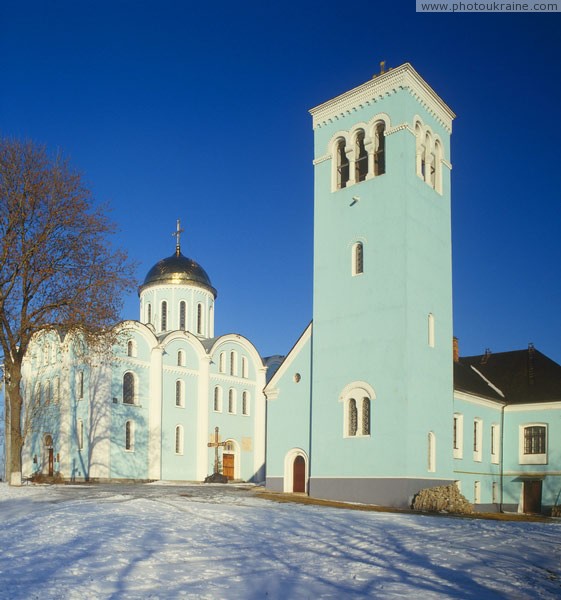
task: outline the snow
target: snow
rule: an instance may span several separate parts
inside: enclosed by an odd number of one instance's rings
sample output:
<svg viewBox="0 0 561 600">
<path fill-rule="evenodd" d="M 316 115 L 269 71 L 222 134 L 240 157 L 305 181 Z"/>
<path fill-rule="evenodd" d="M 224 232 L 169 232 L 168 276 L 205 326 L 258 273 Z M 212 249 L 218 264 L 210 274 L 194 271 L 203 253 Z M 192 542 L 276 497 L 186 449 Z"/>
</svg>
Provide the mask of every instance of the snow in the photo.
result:
<svg viewBox="0 0 561 600">
<path fill-rule="evenodd" d="M 126 599 L 225 598 L 229 599 L 296 598 L 454 598 L 477 599 L 498 598 L 527 599 L 561 597 L 561 523 L 500 522 L 420 515 L 367 512 L 316 506 L 277 503 L 259 498 L 249 486 L 191 485 L 120 485 L 26 486 L 14 489 L 0 483 L 0 599 Z"/>
</svg>

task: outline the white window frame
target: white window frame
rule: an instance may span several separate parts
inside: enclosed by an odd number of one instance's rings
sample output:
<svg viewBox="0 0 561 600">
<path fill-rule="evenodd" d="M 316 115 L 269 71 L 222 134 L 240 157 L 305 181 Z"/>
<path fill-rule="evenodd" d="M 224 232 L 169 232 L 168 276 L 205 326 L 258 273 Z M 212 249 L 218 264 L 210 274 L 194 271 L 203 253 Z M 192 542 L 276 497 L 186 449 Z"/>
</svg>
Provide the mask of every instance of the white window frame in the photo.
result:
<svg viewBox="0 0 561 600">
<path fill-rule="evenodd" d="M 233 387 L 228 390 L 228 414 L 237 414 L 237 396 L 236 391 Z"/>
<path fill-rule="evenodd" d="M 364 243 L 359 240 L 352 245 L 351 260 L 352 258 L 351 270 L 352 276 L 358 276 L 364 274 Z M 360 253 L 360 266 L 359 263 L 359 251 Z"/>
<path fill-rule="evenodd" d="M 185 408 L 185 383 L 182 379 L 177 379 L 175 383 L 175 406 L 179 408 Z"/>
<path fill-rule="evenodd" d="M 248 391 L 244 390 L 242 393 L 242 415 L 245 416 L 250 416 L 251 411 L 250 410 L 250 395 Z"/>
<path fill-rule="evenodd" d="M 491 424 L 491 438 L 490 442 L 491 452 L 491 461 L 494 465 L 499 463 L 500 449 L 500 426 L 497 424 Z"/>
<path fill-rule="evenodd" d="M 248 378 L 248 360 L 246 356 L 242 356 L 241 360 L 242 370 L 242 378 Z"/>
<path fill-rule="evenodd" d="M 223 394 L 221 386 L 215 385 L 213 392 L 213 412 L 222 413 L 222 398 Z"/>
<path fill-rule="evenodd" d="M 534 423 L 527 423 L 519 425 L 519 464 L 538 465 L 544 465 L 548 463 L 548 444 L 549 440 L 548 423 L 536 422 Z M 545 453 L 535 454 L 525 454 L 525 430 L 531 427 L 541 427 L 545 428 Z"/>
<path fill-rule="evenodd" d="M 479 481 L 474 481 L 474 504 L 480 504 L 481 502 L 481 482 Z"/>
<path fill-rule="evenodd" d="M 459 413 L 454 413 L 453 417 L 456 424 L 456 447 L 453 447 L 453 457 L 456 459 L 463 459 L 463 446 L 464 442 L 463 435 L 463 429 L 464 419 L 463 414 Z M 454 431 L 453 433 L 453 444 L 454 442 Z M 453 425 L 454 428 L 454 422 Z"/>
<path fill-rule="evenodd" d="M 176 455 L 183 455 L 184 451 L 184 433 L 182 425 L 178 424 L 175 428 L 174 433 L 174 450 Z"/>
<path fill-rule="evenodd" d="M 433 431 L 428 433 L 427 440 L 428 447 L 427 450 L 428 455 L 427 457 L 428 461 L 427 466 L 427 470 L 432 473 L 436 472 L 436 437 Z"/>
<path fill-rule="evenodd" d="M 483 420 L 477 416 L 473 421 L 473 460 L 476 462 L 482 462 L 482 445 L 483 437 L 482 433 L 483 429 Z"/>
<path fill-rule="evenodd" d="M 82 419 L 78 419 L 76 424 L 77 428 L 77 436 L 78 450 L 82 450 L 84 446 L 84 426 L 83 421 Z"/>
</svg>

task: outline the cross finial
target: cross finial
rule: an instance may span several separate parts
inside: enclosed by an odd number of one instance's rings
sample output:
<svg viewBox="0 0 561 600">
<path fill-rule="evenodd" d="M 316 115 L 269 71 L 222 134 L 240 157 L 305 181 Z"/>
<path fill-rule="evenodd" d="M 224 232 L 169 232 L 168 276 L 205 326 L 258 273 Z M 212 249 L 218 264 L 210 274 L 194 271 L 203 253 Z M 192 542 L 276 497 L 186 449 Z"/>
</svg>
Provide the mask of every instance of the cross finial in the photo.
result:
<svg viewBox="0 0 561 600">
<path fill-rule="evenodd" d="M 179 256 L 180 254 L 180 238 L 181 234 L 185 231 L 181 228 L 180 223 L 180 219 L 177 219 L 176 230 L 176 231 L 172 233 L 172 236 L 176 238 L 176 255 Z"/>
</svg>

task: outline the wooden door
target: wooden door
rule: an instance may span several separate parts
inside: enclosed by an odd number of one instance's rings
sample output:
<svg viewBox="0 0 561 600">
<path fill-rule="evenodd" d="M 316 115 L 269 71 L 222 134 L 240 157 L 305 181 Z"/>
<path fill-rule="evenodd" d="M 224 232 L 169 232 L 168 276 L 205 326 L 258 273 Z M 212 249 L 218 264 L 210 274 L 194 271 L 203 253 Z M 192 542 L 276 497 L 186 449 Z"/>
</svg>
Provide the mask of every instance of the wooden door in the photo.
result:
<svg viewBox="0 0 561 600">
<path fill-rule="evenodd" d="M 223 454 L 223 475 L 227 477 L 229 481 L 234 479 L 234 454 Z"/>
<path fill-rule="evenodd" d="M 306 471 L 305 458 L 300 455 L 295 458 L 293 465 L 293 492 L 305 493 L 306 489 L 305 472 Z"/>
<path fill-rule="evenodd" d="M 48 474 L 49 476 L 53 476 L 54 472 L 54 455 L 53 448 L 49 448 L 48 451 Z"/>
<path fill-rule="evenodd" d="M 542 480 L 528 480 L 523 483 L 524 488 L 523 491 L 523 513 L 541 513 L 542 487 Z"/>
</svg>

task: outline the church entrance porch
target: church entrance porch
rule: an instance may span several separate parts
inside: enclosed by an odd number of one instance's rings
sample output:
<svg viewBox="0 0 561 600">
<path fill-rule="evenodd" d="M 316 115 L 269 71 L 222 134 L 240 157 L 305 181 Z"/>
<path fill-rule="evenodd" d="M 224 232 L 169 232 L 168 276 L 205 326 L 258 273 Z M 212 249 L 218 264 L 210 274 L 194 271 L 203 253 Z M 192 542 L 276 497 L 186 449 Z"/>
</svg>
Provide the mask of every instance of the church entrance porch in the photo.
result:
<svg viewBox="0 0 561 600">
<path fill-rule="evenodd" d="M 223 456 L 223 474 L 229 481 L 234 479 L 234 472 L 235 458 L 234 454 L 224 453 Z"/>
<path fill-rule="evenodd" d="M 44 438 L 44 442 L 46 450 L 47 458 L 47 464 L 48 470 L 47 474 L 52 477 L 54 474 L 54 459 L 53 440 L 51 434 L 46 434 Z"/>
</svg>

